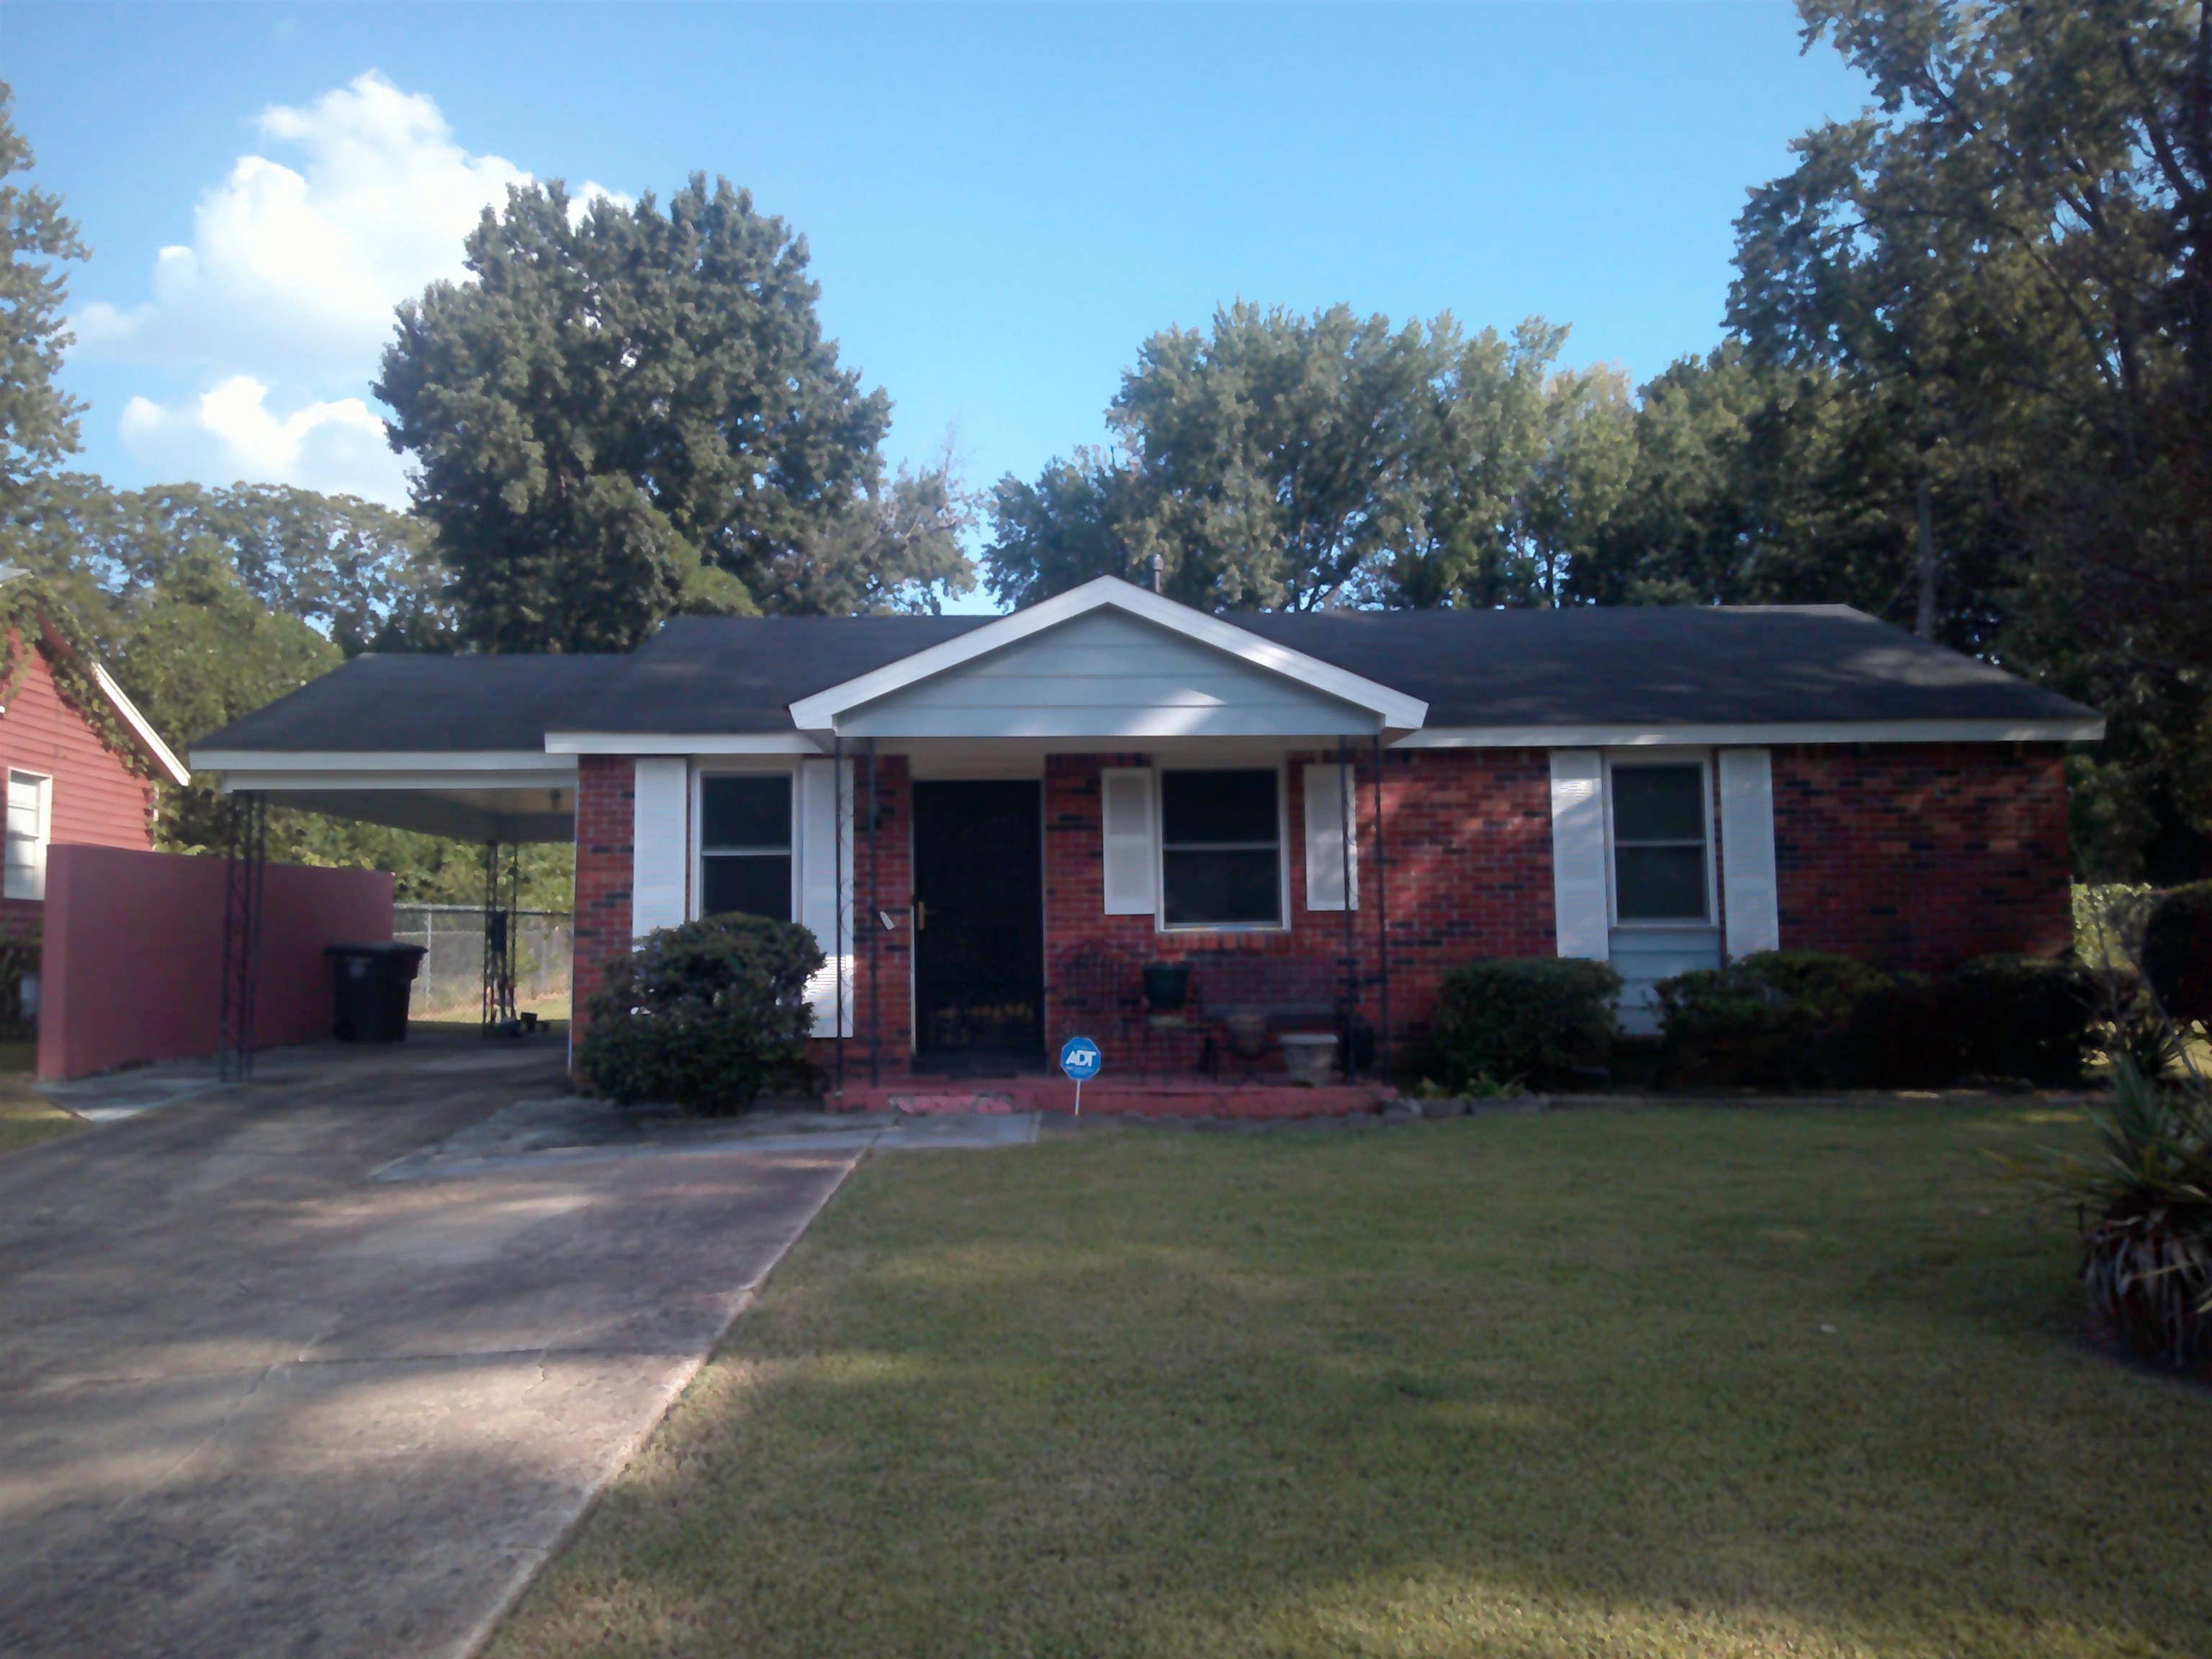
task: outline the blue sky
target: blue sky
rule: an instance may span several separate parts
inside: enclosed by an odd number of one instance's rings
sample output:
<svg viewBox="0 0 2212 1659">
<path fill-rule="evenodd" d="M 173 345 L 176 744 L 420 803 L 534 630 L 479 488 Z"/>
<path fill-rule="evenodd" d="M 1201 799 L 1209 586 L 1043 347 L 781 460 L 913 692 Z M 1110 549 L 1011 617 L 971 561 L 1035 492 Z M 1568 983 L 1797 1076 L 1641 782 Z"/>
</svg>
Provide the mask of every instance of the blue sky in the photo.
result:
<svg viewBox="0 0 2212 1659">
<path fill-rule="evenodd" d="M 16 118 L 96 253 L 72 280 L 81 338 L 65 379 L 90 404 L 82 463 L 123 484 L 247 475 L 398 495 L 399 463 L 380 453 L 367 391 L 393 298 L 458 265 L 459 234 L 509 177 L 562 177 L 632 196 L 702 170 L 726 174 L 809 237 L 827 330 L 896 403 L 893 459 L 927 457 L 953 431 L 971 483 L 984 483 L 1104 435 L 1101 412 L 1147 332 L 1202 322 L 1230 299 L 1426 316 L 1448 307 L 1472 329 L 1540 313 L 1574 325 L 1568 357 L 1620 362 L 1638 380 L 1718 339 L 1735 216 L 1747 186 L 1786 169 L 1791 137 L 1865 103 L 1865 88 L 1825 46 L 1802 56 L 1794 13 L 1781 3 L 1354 6 L 105 6 L 9 2 L 0 14 L 0 72 L 16 90 Z"/>
</svg>

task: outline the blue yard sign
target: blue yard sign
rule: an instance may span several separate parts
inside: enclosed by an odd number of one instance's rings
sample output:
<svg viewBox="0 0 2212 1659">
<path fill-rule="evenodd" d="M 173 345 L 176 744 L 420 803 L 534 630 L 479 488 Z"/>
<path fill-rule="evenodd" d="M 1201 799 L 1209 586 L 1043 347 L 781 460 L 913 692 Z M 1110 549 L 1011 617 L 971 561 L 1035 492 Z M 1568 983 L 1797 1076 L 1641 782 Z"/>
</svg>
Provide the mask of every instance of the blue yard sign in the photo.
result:
<svg viewBox="0 0 2212 1659">
<path fill-rule="evenodd" d="M 1076 1085 L 1075 1114 L 1079 1116 L 1082 1083 L 1099 1073 L 1103 1065 L 1103 1054 L 1095 1042 L 1087 1036 L 1078 1036 L 1068 1040 L 1060 1050 L 1060 1063 L 1064 1072 Z"/>
</svg>

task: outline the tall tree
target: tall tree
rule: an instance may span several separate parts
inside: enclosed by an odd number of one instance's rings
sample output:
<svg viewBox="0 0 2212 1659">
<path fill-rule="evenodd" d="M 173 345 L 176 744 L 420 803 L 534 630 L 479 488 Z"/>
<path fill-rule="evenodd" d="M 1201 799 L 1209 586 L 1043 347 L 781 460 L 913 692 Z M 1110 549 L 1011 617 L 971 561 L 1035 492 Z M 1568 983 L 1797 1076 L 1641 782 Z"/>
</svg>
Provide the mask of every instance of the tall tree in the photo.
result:
<svg viewBox="0 0 2212 1659">
<path fill-rule="evenodd" d="M 470 283 L 435 284 L 404 307 L 375 392 L 395 412 L 392 442 L 416 459 L 416 506 L 437 528 L 468 635 L 482 647 L 503 651 L 629 648 L 671 611 L 930 608 L 937 588 L 973 585 L 957 541 L 962 507 L 947 471 L 885 480 L 879 451 L 891 408 L 883 392 L 865 392 L 821 331 L 805 242 L 726 182 L 696 175 L 661 208 L 649 191 L 635 205 L 573 202 L 560 184 L 512 189 L 503 212 L 489 210 L 466 244 Z"/>
<path fill-rule="evenodd" d="M 994 491 L 988 580 L 1001 600 L 1025 604 L 1105 572 L 1137 577 L 1158 554 L 1170 594 L 1208 609 L 1306 609 L 1351 604 L 1560 603 L 1568 572 L 1624 485 L 1632 452 L 1626 385 L 1613 370 L 1559 371 L 1555 363 L 1567 331 L 1532 319 L 1507 342 L 1490 330 L 1469 340 L 1449 315 L 1398 326 L 1340 306 L 1306 315 L 1241 303 L 1219 310 L 1208 330 L 1166 330 L 1146 341 L 1107 413 L 1116 444 L 1052 463 L 1033 484 L 1006 477 Z"/>
<path fill-rule="evenodd" d="M 84 405 L 61 391 L 53 380 L 72 337 L 64 325 L 67 280 L 56 268 L 58 264 L 89 257 L 75 223 L 64 214 L 59 198 L 39 188 L 12 182 L 33 167 L 33 154 L 12 122 L 12 89 L 0 82 L 0 508 L 13 501 L 29 477 L 48 471 L 78 447 L 78 416 Z"/>
<path fill-rule="evenodd" d="M 1984 647 L 2118 711 L 2112 750 L 2142 757 L 2132 774 L 2148 793 L 2106 816 L 2160 824 L 2158 866 L 2174 874 L 2212 859 L 2212 803 L 2201 792 L 2212 649 L 2212 10 L 2178 0 L 2104 0 L 2060 8 L 2014 0 L 1969 7 L 1936 0 L 1800 0 L 1808 44 L 1828 39 L 1875 83 L 1878 108 L 1801 138 L 1793 172 L 1755 191 L 1741 221 L 1730 319 L 1764 362 L 1826 368 L 1892 432 L 1875 484 L 1888 517 L 1914 542 L 1924 499 L 1939 559 L 1939 614 L 1981 610 Z M 1996 602 L 1960 605 L 1961 582 Z"/>
</svg>

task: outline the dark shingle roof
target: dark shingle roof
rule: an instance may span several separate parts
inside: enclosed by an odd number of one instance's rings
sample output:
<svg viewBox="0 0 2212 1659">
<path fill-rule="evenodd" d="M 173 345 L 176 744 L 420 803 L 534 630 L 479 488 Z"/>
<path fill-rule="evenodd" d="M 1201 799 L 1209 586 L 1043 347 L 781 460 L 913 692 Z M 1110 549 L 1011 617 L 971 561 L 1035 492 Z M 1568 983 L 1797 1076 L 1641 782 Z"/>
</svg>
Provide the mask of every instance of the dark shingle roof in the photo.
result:
<svg viewBox="0 0 2212 1659">
<path fill-rule="evenodd" d="M 194 751 L 223 750 L 375 752 L 390 751 L 543 750 L 545 733 L 561 724 L 569 708 L 588 705 L 632 659 L 621 655 L 449 655 L 370 653 L 355 659 L 270 705 L 193 744 Z"/>
<path fill-rule="evenodd" d="M 1490 611 L 1250 613 L 1226 618 L 1262 637 L 1428 702 L 1429 727 L 1806 723 L 1928 720 L 2083 720 L 2095 711 L 1842 606 L 1611 608 Z M 990 623 L 990 617 L 675 619 L 631 656 L 364 656 L 193 746 L 202 751 L 539 750 L 548 731 L 696 734 L 790 732 L 788 704 Z"/>
<path fill-rule="evenodd" d="M 1266 613 L 1230 618 L 1253 633 L 1428 702 L 1428 726 L 1820 722 L 1917 720 L 2076 720 L 2094 718 L 2094 711 L 1989 665 L 1929 643 L 1844 605 L 1784 607 L 1598 607 L 1471 611 Z"/>
</svg>

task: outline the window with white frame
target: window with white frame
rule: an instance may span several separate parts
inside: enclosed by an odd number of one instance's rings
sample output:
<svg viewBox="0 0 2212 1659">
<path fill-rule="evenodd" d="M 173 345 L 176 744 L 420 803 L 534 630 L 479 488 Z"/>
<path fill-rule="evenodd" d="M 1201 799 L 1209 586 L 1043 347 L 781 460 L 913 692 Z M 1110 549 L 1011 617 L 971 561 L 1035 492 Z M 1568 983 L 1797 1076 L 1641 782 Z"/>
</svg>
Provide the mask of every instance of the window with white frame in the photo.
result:
<svg viewBox="0 0 2212 1659">
<path fill-rule="evenodd" d="M 1162 921 L 1167 927 L 1279 927 L 1283 920 L 1282 821 L 1279 772 L 1271 769 L 1164 771 L 1160 775 Z"/>
<path fill-rule="evenodd" d="M 1702 762 L 1656 763 L 1617 763 L 1610 768 L 1610 808 L 1615 920 L 1621 924 L 1705 923 L 1711 917 L 1706 774 Z"/>
<path fill-rule="evenodd" d="M 709 915 L 738 913 L 788 921 L 793 918 L 792 779 L 787 773 L 752 775 L 707 775 L 700 780 L 700 915 Z"/>
<path fill-rule="evenodd" d="M 8 775 L 5 841 L 4 897 L 41 901 L 45 894 L 51 779 L 11 769 Z"/>
</svg>

